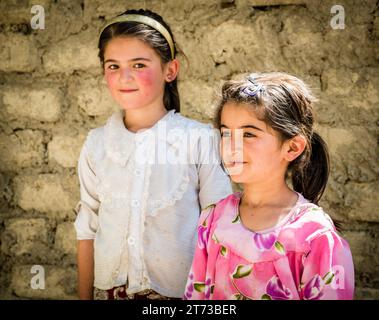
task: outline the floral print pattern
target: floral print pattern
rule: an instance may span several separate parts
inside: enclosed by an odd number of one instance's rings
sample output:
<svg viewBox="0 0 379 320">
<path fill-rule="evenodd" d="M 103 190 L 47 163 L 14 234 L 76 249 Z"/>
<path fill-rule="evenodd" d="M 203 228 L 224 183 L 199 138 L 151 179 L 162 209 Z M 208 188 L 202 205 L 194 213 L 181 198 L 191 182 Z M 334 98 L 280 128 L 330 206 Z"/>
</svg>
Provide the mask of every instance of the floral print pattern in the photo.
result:
<svg viewBox="0 0 379 320">
<path fill-rule="evenodd" d="M 315 300 L 320 299 L 323 293 L 322 291 L 324 283 L 320 275 L 316 274 L 315 276 L 311 278 L 305 286 L 304 289 L 304 299 L 309 300 Z"/>
<path fill-rule="evenodd" d="M 253 238 L 255 245 L 261 251 L 269 249 L 273 246 L 276 240 L 275 234 L 273 233 L 264 234 L 254 233 Z"/>
<path fill-rule="evenodd" d="M 267 285 L 266 290 L 267 294 L 266 294 L 269 299 L 272 300 L 288 300 L 292 298 L 292 295 L 290 290 L 283 285 L 279 277 L 277 276 L 273 276 Z"/>
<path fill-rule="evenodd" d="M 238 217 L 238 207 L 241 193 L 234 193 L 216 204 L 205 209 L 200 216 L 198 227 L 198 242 L 183 299 L 208 300 L 212 299 L 223 300 L 229 299 L 244 300 L 260 299 L 269 300 L 278 300 L 301 299 L 307 300 L 330 299 L 353 299 L 354 291 L 354 267 L 349 245 L 337 232 L 330 217 L 319 207 L 309 202 L 299 194 L 299 200 L 288 215 L 288 220 L 283 224 L 266 232 L 255 233 L 244 227 Z"/>
</svg>

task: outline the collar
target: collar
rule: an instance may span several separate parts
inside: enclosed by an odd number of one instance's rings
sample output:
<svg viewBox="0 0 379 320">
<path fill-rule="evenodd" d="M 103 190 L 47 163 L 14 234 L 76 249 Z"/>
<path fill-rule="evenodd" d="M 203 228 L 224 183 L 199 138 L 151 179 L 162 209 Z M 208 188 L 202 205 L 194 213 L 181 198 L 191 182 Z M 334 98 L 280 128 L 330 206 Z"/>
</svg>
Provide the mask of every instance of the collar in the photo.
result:
<svg viewBox="0 0 379 320">
<path fill-rule="evenodd" d="M 125 114 L 124 110 L 120 110 L 112 114 L 112 115 L 108 120 L 104 128 L 105 130 L 105 148 L 107 156 L 114 162 L 122 166 L 125 166 L 129 159 L 135 148 L 135 143 L 139 144 L 150 137 L 155 137 L 158 131 L 158 128 L 164 127 L 171 130 L 179 124 L 180 120 L 179 116 L 175 112 L 175 110 L 171 110 L 166 114 L 151 127 L 146 129 L 139 130 L 138 132 L 134 133 L 130 131 L 125 127 L 123 118 Z M 177 140 L 179 139 L 172 139 L 171 135 L 167 134 L 164 135 L 158 134 L 159 140 L 162 140 L 169 144 L 174 146 L 178 145 Z"/>
<path fill-rule="evenodd" d="M 289 213 L 285 221 L 278 226 L 258 232 L 254 232 L 246 228 L 241 222 L 238 209 L 241 196 L 241 192 L 236 192 L 228 197 L 220 208 L 222 211 L 217 222 L 217 226 L 215 230 L 215 236 L 220 244 L 224 247 L 235 252 L 236 254 L 253 263 L 268 261 L 279 259 L 285 255 L 287 249 L 282 246 L 287 245 L 288 239 L 282 236 L 282 231 L 288 228 L 292 229 L 290 225 L 293 221 L 306 211 L 312 206 L 302 195 L 298 193 L 298 200 Z M 296 243 L 296 238 L 293 238 L 291 242 Z M 255 250 L 251 250 L 251 246 L 254 246 Z"/>
</svg>

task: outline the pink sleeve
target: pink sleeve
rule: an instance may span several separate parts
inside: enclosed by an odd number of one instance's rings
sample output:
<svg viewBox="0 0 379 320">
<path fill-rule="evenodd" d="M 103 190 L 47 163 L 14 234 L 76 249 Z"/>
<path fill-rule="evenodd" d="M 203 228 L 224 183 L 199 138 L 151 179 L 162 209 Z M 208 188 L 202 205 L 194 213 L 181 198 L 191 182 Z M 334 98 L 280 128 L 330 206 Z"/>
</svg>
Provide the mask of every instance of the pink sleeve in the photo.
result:
<svg viewBox="0 0 379 320">
<path fill-rule="evenodd" d="M 354 270 L 352 256 L 348 243 L 334 231 L 327 231 L 311 241 L 311 249 L 303 258 L 304 267 L 301 279 L 301 299 L 310 300 L 317 300 L 321 299 L 328 300 L 351 300 L 354 296 Z"/>
<path fill-rule="evenodd" d="M 196 247 L 194 257 L 188 278 L 183 299 L 186 300 L 202 300 L 207 299 L 210 295 L 211 286 L 210 285 L 210 281 L 207 277 L 206 273 L 207 269 L 208 253 L 208 245 L 212 223 L 214 216 L 214 205 L 211 205 L 203 210 L 200 216 L 198 226 L 197 244 Z"/>
</svg>

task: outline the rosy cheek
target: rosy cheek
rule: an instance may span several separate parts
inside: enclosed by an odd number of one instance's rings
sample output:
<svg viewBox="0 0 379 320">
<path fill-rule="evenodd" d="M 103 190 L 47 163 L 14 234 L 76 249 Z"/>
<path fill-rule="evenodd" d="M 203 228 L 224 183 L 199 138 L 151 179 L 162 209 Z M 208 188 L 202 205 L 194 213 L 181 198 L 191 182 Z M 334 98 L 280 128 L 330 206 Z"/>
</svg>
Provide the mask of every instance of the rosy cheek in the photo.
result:
<svg viewBox="0 0 379 320">
<path fill-rule="evenodd" d="M 138 73 L 136 76 L 140 85 L 147 89 L 150 89 L 156 85 L 156 81 L 154 81 L 154 77 L 155 78 L 153 70 L 147 70 L 147 69 Z"/>
<path fill-rule="evenodd" d="M 109 88 L 110 89 L 114 89 L 116 87 L 117 83 L 117 76 L 115 72 L 109 72 L 105 71 L 104 78 L 106 81 Z"/>
</svg>

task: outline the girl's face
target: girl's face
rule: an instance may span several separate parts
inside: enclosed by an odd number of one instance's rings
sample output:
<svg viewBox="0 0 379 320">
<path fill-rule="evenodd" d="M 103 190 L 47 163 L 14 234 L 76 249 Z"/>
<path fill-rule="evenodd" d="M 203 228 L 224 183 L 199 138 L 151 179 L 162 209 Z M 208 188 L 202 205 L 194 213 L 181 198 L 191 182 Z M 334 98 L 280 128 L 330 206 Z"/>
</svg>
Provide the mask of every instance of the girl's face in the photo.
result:
<svg viewBox="0 0 379 320">
<path fill-rule="evenodd" d="M 258 119 L 252 110 L 246 105 L 229 102 L 224 105 L 221 115 L 221 153 L 224 164 L 233 181 L 237 183 L 262 183 L 274 177 L 279 177 L 284 179 L 285 172 L 289 162 L 285 159 L 286 155 L 284 148 L 284 144 L 279 140 L 279 135 L 264 122 Z"/>
<path fill-rule="evenodd" d="M 112 96 L 119 105 L 125 110 L 148 107 L 157 105 L 163 107 L 163 99 L 165 82 L 174 80 L 176 76 L 170 66 L 171 61 L 163 66 L 159 55 L 149 46 L 137 38 L 119 37 L 110 40 L 106 47 L 104 54 L 104 76 Z"/>
</svg>

